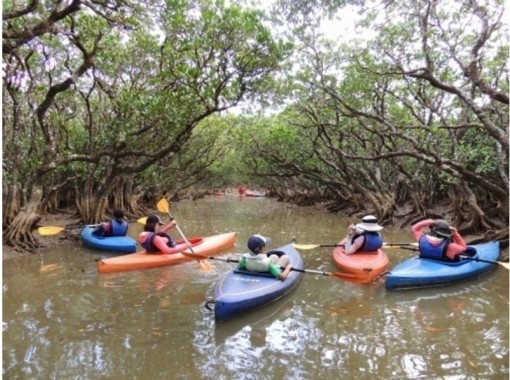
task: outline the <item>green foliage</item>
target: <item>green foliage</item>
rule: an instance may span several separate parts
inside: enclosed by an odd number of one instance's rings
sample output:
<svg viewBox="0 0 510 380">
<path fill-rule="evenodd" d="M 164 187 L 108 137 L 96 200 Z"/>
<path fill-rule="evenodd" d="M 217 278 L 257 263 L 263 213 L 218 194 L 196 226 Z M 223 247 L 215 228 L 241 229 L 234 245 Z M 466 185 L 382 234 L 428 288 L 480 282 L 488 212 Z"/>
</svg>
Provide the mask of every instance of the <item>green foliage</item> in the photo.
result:
<svg viewBox="0 0 510 380">
<path fill-rule="evenodd" d="M 498 21 L 503 5 L 490 0 L 483 9 L 474 9 L 472 4 L 418 1 L 385 3 L 385 7 L 363 8 L 364 1 L 277 1 L 278 24 L 270 25 L 268 15 L 258 8 L 220 0 L 124 2 L 115 10 L 100 3 L 90 3 L 98 12 L 75 11 L 57 22 L 51 29 L 16 47 L 15 53 L 4 56 L 3 144 L 4 148 L 4 180 L 9 185 L 17 173 L 27 194 L 32 182 L 41 177 L 48 189 L 77 176 L 69 186 L 80 189 L 92 177 L 96 191 L 118 173 L 140 187 L 157 186 L 175 192 L 195 185 L 212 187 L 239 184 L 287 186 L 291 179 L 311 192 L 327 188 L 357 196 L 360 188 L 375 192 L 398 189 L 398 178 L 411 182 L 424 193 L 432 193 L 457 181 L 468 181 L 472 187 L 481 186 L 480 177 L 503 189 L 507 187 L 498 169 L 509 165 L 497 152 L 508 135 L 508 104 L 494 99 L 494 94 L 508 94 L 508 40 L 503 38 L 508 28 Z M 361 43 L 358 35 L 341 44 L 327 39 L 317 26 L 330 16 L 339 16 L 344 4 L 361 5 L 362 23 L 374 36 L 371 42 Z M 29 14 L 3 22 L 5 35 L 19 33 L 47 18 L 57 3 L 48 2 Z M 4 14 L 19 5 L 8 0 L 3 3 Z M 480 77 L 470 77 L 469 65 L 476 64 Z M 492 30 L 481 40 L 485 17 Z M 78 76 L 77 70 L 90 61 L 94 64 Z M 46 98 L 52 100 L 46 111 L 38 113 Z M 228 115 L 227 110 L 246 111 L 240 116 Z M 62 92 L 53 92 L 70 81 L 71 85 Z M 477 52 L 474 44 L 484 42 Z"/>
</svg>

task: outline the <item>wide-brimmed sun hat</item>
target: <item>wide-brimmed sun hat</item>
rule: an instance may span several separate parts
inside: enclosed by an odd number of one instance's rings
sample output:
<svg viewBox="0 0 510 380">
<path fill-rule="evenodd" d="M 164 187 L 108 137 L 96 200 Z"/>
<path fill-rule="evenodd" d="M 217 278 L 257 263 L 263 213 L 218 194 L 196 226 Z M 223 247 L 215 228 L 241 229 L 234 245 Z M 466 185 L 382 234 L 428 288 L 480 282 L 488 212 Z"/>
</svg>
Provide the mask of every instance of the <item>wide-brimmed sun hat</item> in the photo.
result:
<svg viewBox="0 0 510 380">
<path fill-rule="evenodd" d="M 385 227 L 380 226 L 377 222 L 377 218 L 373 215 L 369 215 L 362 218 L 360 223 L 357 224 L 356 227 L 362 229 L 366 231 L 379 231 L 383 229 Z"/>
<path fill-rule="evenodd" d="M 449 224 L 444 220 L 439 219 L 438 221 L 437 219 L 431 229 L 437 235 L 442 237 L 449 238 L 453 235 L 452 234 Z"/>
<path fill-rule="evenodd" d="M 264 246 L 268 246 L 272 243 L 272 239 L 268 237 L 265 237 L 259 234 L 256 234 L 251 236 L 248 240 L 247 245 L 249 249 L 252 253 L 259 253 Z"/>
</svg>

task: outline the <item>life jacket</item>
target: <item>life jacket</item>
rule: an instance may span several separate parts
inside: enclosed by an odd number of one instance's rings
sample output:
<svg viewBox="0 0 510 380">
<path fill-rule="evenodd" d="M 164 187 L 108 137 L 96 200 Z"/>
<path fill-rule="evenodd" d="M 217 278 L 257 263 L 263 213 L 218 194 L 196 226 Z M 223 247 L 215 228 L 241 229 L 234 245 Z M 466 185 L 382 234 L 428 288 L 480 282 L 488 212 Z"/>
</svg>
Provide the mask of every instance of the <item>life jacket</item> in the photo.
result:
<svg viewBox="0 0 510 380">
<path fill-rule="evenodd" d="M 449 261 L 445 256 L 449 243 L 449 239 L 444 239 L 440 244 L 436 246 L 431 244 L 427 238 L 426 235 L 422 235 L 419 240 L 419 250 L 420 252 L 419 257 L 422 258 L 434 259 L 435 260 Z"/>
<path fill-rule="evenodd" d="M 246 268 L 248 271 L 257 272 L 268 272 L 269 270 L 269 266 L 270 260 L 268 256 L 264 254 L 265 255 L 259 255 L 245 254 L 243 255 L 246 259 Z"/>
<path fill-rule="evenodd" d="M 365 237 L 364 242 L 358 251 L 359 252 L 371 252 L 376 251 L 383 246 L 383 240 L 381 234 L 375 231 L 364 231 L 363 233 L 354 235 L 352 238 L 352 241 L 363 235 Z"/>
<path fill-rule="evenodd" d="M 123 221 L 119 221 L 115 219 L 113 219 L 109 222 L 110 224 L 110 228 L 109 235 L 112 236 L 126 236 L 128 229 L 128 222 L 124 220 Z"/>
<path fill-rule="evenodd" d="M 148 251 L 153 252 L 157 252 L 161 251 L 157 247 L 153 245 L 153 241 L 156 236 L 159 236 L 168 238 L 167 246 L 171 248 L 175 247 L 177 245 L 176 244 L 173 240 L 170 235 L 164 232 L 160 232 L 156 233 L 151 232 L 146 239 L 142 242 L 140 242 L 141 246 L 147 250 Z"/>
</svg>

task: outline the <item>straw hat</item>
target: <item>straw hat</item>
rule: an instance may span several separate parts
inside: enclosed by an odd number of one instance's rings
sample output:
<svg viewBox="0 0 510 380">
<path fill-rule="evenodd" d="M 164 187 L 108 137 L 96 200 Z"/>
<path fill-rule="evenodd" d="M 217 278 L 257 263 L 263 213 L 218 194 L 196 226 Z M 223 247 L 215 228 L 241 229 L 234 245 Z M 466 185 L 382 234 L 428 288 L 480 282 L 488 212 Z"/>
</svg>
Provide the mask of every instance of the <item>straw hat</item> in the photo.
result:
<svg viewBox="0 0 510 380">
<path fill-rule="evenodd" d="M 383 229 L 384 228 L 377 223 L 377 219 L 374 215 L 369 215 L 364 217 L 360 220 L 363 222 L 357 224 L 356 227 L 362 229 L 366 231 L 379 231 Z"/>
</svg>

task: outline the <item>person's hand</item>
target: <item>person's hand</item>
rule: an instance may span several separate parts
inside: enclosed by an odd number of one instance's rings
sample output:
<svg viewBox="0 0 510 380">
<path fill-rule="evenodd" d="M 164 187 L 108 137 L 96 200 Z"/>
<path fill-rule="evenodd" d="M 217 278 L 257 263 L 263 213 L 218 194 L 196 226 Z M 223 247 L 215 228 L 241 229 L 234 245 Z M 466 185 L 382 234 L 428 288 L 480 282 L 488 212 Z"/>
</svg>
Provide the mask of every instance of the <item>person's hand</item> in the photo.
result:
<svg viewBox="0 0 510 380">
<path fill-rule="evenodd" d="M 177 225 L 177 224 L 176 220 L 173 220 L 170 222 L 170 226 L 173 227 L 176 225 Z"/>
</svg>

